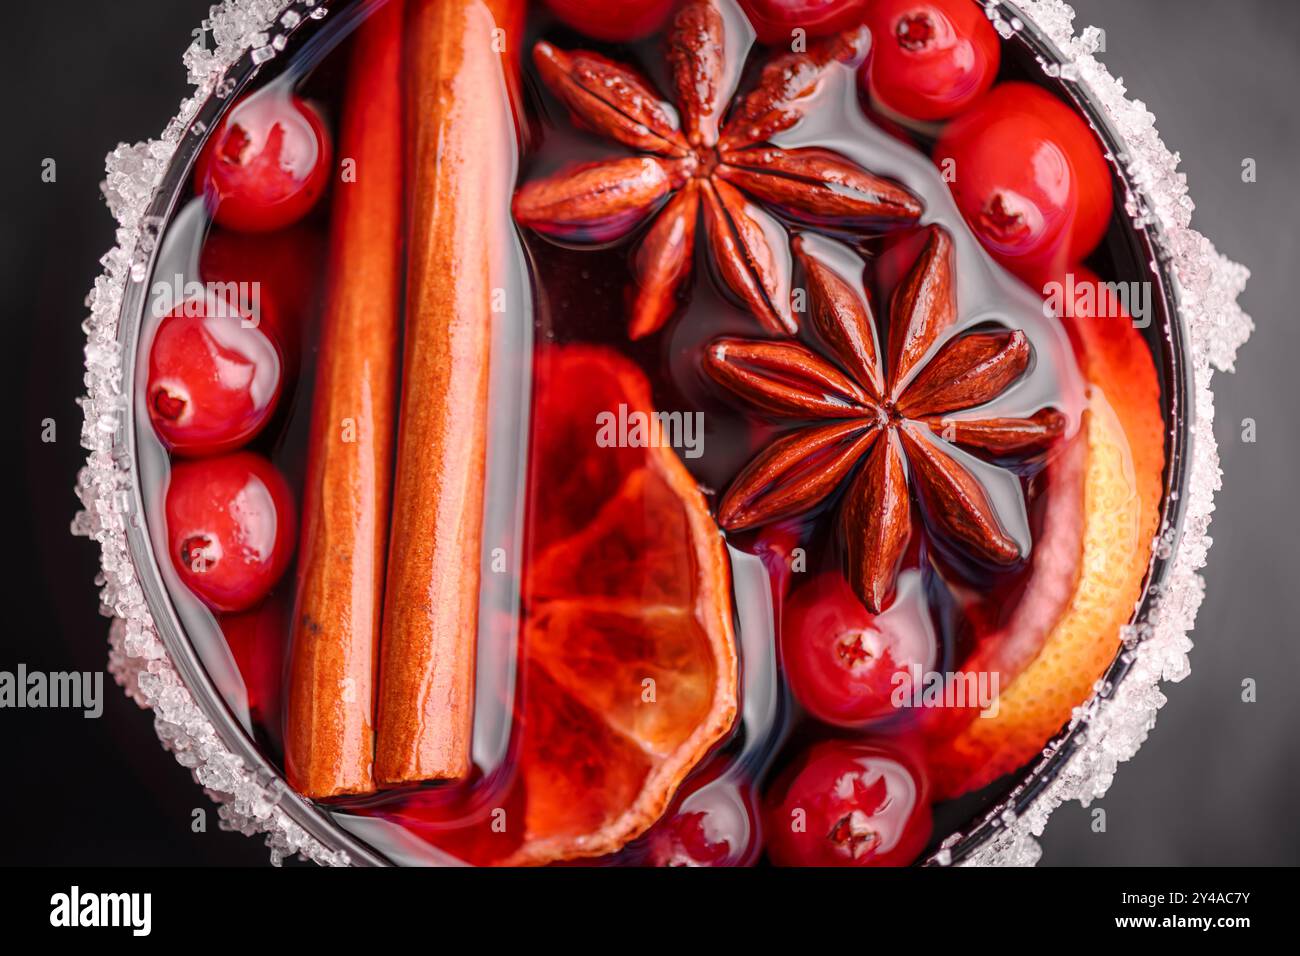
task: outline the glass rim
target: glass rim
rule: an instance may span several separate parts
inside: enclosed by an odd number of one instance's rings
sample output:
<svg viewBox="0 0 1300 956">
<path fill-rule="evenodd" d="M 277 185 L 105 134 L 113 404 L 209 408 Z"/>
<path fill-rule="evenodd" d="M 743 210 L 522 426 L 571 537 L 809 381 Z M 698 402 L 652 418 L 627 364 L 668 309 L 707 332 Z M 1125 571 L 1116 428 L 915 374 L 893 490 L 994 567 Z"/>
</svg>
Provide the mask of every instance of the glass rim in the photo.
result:
<svg viewBox="0 0 1300 956">
<path fill-rule="evenodd" d="M 1146 270 L 1154 284 L 1168 337 L 1168 349 L 1156 356 L 1162 381 L 1162 413 L 1166 415 L 1166 464 L 1158 529 L 1173 529 L 1173 551 L 1181 544 L 1187 497 L 1182 493 L 1190 472 L 1194 407 L 1188 399 L 1194 388 L 1192 368 L 1187 356 L 1188 332 L 1170 257 L 1156 223 L 1138 226 L 1118 208 L 1114 214 L 1125 217 L 1125 230 L 1138 239 L 1148 256 Z M 960 862 L 989 843 L 1002 827 L 1008 810 L 1019 818 L 1069 763 L 1090 720 L 1086 715 L 1049 739 L 1043 746 L 1044 755 L 1026 774 L 1022 774 L 1010 793 L 985 813 L 979 823 L 920 862 L 932 865 Z M 1095 92 L 1082 83 L 1045 76 L 1049 88 L 1067 99 L 1076 112 L 1088 120 L 1113 158 L 1125 155 L 1124 141 Z M 1004 42 L 1021 42 L 1043 64 L 1065 65 L 1067 60 L 1055 43 L 1014 2 L 1003 0 L 987 9 L 998 12 L 1009 24 L 1013 19 L 1022 24 Z M 1150 618 L 1154 607 L 1153 597 L 1160 593 L 1173 568 L 1172 554 L 1163 557 L 1153 549 L 1141 597 L 1128 624 L 1139 625 Z M 1124 658 L 1122 642 L 1102 679 L 1102 686 L 1077 706 L 1108 700 L 1131 670 L 1132 660 Z M 1132 194 L 1146 195 L 1118 161 L 1107 161 L 1121 184 Z"/>
</svg>

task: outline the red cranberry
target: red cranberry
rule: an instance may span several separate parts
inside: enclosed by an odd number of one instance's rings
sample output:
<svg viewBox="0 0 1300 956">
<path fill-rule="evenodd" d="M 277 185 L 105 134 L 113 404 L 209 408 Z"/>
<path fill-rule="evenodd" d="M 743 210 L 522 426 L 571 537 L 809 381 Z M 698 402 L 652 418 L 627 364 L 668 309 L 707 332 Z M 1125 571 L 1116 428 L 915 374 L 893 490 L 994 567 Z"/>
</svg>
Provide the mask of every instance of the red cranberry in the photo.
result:
<svg viewBox="0 0 1300 956">
<path fill-rule="evenodd" d="M 650 859 L 656 866 L 748 866 L 755 861 L 760 843 L 757 820 L 749 788 L 726 777 L 711 774 L 678 802 L 677 806 L 651 832 L 648 839 Z"/>
<path fill-rule="evenodd" d="M 159 323 L 151 346 L 146 394 L 149 414 L 158 435 L 171 452 L 186 456 L 207 456 L 234 449 L 248 442 L 269 420 L 281 391 L 282 363 L 278 347 L 259 325 L 247 325 L 246 314 L 213 298 L 208 303 L 192 301 L 179 306 Z"/>
<path fill-rule="evenodd" d="M 969 0 L 877 0 L 868 7 L 867 22 L 872 34 L 872 52 L 860 74 L 874 101 L 895 112 L 914 119 L 929 121 L 949 118 L 960 112 L 991 87 L 1000 63 L 1000 44 L 996 33 L 978 4 Z"/>
<path fill-rule="evenodd" d="M 1025 82 L 1002 83 L 946 128 L 935 147 L 934 159 L 941 169 L 951 169 L 950 187 L 963 216 L 986 248 L 999 262 L 1034 286 L 1090 254 L 1104 234 L 1112 212 L 1112 191 L 1109 171 L 1097 139 L 1082 118 L 1046 90 Z"/>
<path fill-rule="evenodd" d="M 260 327 L 280 346 L 285 365 L 285 381 L 290 381 L 300 359 L 302 334 L 319 315 L 321 295 L 321 264 L 327 254 L 325 238 L 311 223 L 301 222 L 293 226 L 270 233 L 245 233 L 219 228 L 212 229 L 203 242 L 200 258 L 200 279 L 214 287 L 238 288 L 246 297 L 255 294 L 261 305 Z"/>
<path fill-rule="evenodd" d="M 842 726 L 856 726 L 897 713 L 894 695 L 909 692 L 912 675 L 930 669 L 937 653 L 937 641 L 923 600 L 919 578 L 914 574 L 901 578 L 894 603 L 880 615 L 873 615 L 862 605 L 840 573 L 828 573 L 795 591 L 786 607 L 782 632 L 783 667 L 792 692 L 806 710 L 821 721 Z"/>
<path fill-rule="evenodd" d="M 248 232 L 274 231 L 303 218 L 327 189 L 332 153 L 329 135 L 319 114 L 301 99 L 275 86 L 256 93 L 236 104 L 215 131 L 196 165 L 196 190 L 205 195 L 217 224 Z"/>
<path fill-rule="evenodd" d="M 222 615 L 220 619 L 221 630 L 243 680 L 251 717 L 278 746 L 282 740 L 280 714 L 283 686 L 283 664 L 290 621 L 286 603 L 280 596 L 274 596 L 244 612 Z"/>
<path fill-rule="evenodd" d="M 224 612 L 244 611 L 265 597 L 287 569 L 294 545 L 295 518 L 291 492 L 281 474 L 263 457 L 245 451 L 220 457 L 174 463 L 168 483 L 165 508 L 168 550 L 182 582 L 213 610 Z"/>
<path fill-rule="evenodd" d="M 803 29 L 808 37 L 822 36 L 848 29 L 862 22 L 864 9 L 868 6 L 867 0 L 740 0 L 742 5 L 761 42 L 771 44 L 790 43 L 794 30 Z"/>
<path fill-rule="evenodd" d="M 883 744 L 826 741 L 811 748 L 787 784 L 780 780 L 769 797 L 766 819 L 769 858 L 779 866 L 894 866 L 912 863 L 926 847 L 932 827 L 927 784 L 917 764 L 900 750 Z"/>
<path fill-rule="evenodd" d="M 660 28 L 675 4 L 675 0 L 624 0 L 612 3 L 594 3 L 589 0 L 546 0 L 547 5 L 559 20 L 568 26 L 596 39 L 614 42 L 625 42 L 647 36 Z"/>
</svg>

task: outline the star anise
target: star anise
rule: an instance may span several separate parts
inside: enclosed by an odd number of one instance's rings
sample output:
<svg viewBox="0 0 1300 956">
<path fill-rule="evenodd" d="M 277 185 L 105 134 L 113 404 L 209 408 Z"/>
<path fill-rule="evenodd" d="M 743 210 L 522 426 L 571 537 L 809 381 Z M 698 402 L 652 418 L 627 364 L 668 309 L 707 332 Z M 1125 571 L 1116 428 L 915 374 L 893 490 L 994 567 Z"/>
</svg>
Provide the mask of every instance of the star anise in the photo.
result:
<svg viewBox="0 0 1300 956">
<path fill-rule="evenodd" d="M 520 187 L 512 205 L 517 221 L 540 232 L 576 242 L 607 242 L 624 236 L 662 206 L 634 256 L 635 289 L 629 333 L 634 339 L 659 329 L 674 310 L 676 291 L 691 272 L 697 218 L 702 207 L 710 249 L 722 280 L 769 331 L 791 333 L 798 329 L 790 304 L 790 266 L 783 227 L 777 219 L 745 198 L 745 194 L 799 222 L 855 226 L 916 222 L 922 211 L 921 201 L 901 186 L 876 176 L 829 150 L 811 148 L 784 149 L 762 144 L 799 122 L 832 65 L 852 64 L 864 57 L 870 38 L 865 27 L 815 43 L 805 51 L 777 56 L 763 67 L 754 89 L 737 103 L 722 123 L 737 71 L 727 63 L 723 15 L 711 0 L 694 0 L 679 7 L 668 32 L 668 57 L 681 116 L 634 70 L 591 51 L 564 52 L 543 41 L 535 45 L 534 58 L 543 81 L 567 107 L 577 123 L 642 153 L 583 164 Z"/>
<path fill-rule="evenodd" d="M 1023 557 L 1021 544 L 1006 531 L 982 485 L 948 443 L 991 455 L 997 463 L 1041 450 L 1064 430 L 1065 417 L 1053 408 L 1042 409 L 1029 418 L 981 417 L 971 411 L 1003 394 L 1028 369 L 1033 349 L 1022 330 L 1002 329 L 954 334 L 930 355 L 957 317 L 951 238 L 940 226 L 930 226 L 924 250 L 894 294 L 890 305 L 887 364 L 882 365 L 870 304 L 845 278 L 814 256 L 801 238 L 795 241 L 795 253 L 807 276 L 814 327 L 839 364 L 832 363 L 797 341 L 722 339 L 711 344 L 703 366 L 713 380 L 774 417 L 806 420 L 806 424 L 776 440 L 739 473 L 720 503 L 718 521 L 725 530 L 742 530 L 808 511 L 826 499 L 861 462 L 839 505 L 839 526 L 845 545 L 849 581 L 867 608 L 878 613 L 889 601 L 913 528 L 912 490 L 927 528 L 984 561 L 1005 566 Z"/>
</svg>

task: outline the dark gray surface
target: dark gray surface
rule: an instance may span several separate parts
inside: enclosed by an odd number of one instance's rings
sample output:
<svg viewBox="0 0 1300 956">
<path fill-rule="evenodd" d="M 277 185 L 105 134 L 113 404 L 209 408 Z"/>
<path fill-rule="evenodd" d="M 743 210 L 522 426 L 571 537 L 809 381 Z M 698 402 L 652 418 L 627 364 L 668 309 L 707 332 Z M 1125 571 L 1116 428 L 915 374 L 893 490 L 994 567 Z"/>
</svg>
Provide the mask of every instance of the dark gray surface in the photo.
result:
<svg viewBox="0 0 1300 956">
<path fill-rule="evenodd" d="M 1074 805 L 1059 809 L 1043 840 L 1046 864 L 1295 864 L 1300 861 L 1300 744 L 1300 699 L 1295 682 L 1300 668 L 1300 600 L 1295 555 L 1300 529 L 1297 507 L 1300 430 L 1296 426 L 1300 326 L 1289 284 L 1300 276 L 1300 203 L 1295 158 L 1300 152 L 1296 99 L 1300 84 L 1300 5 L 1286 0 L 1241 0 L 1225 5 L 1177 0 L 1075 0 L 1077 29 L 1090 22 L 1106 30 L 1105 63 L 1154 114 L 1166 144 L 1180 152 L 1196 209 L 1192 223 L 1230 257 L 1247 264 L 1253 273 L 1242 301 L 1258 327 L 1238 358 L 1236 374 L 1215 374 L 1216 433 L 1224 476 L 1211 528 L 1214 544 L 1206 570 L 1207 596 L 1193 633 L 1192 674 L 1182 684 L 1165 686 L 1168 699 L 1151 737 L 1135 759 L 1122 767 L 1106 798 L 1093 805 L 1106 809 L 1106 832 L 1092 832 L 1092 813 Z M 1257 182 L 1242 183 L 1241 164 L 1246 156 L 1257 160 Z M 1242 703 L 1242 680 L 1257 682 L 1258 703 Z M 1256 443 L 1242 442 L 1243 419 L 1256 422 Z"/>
</svg>

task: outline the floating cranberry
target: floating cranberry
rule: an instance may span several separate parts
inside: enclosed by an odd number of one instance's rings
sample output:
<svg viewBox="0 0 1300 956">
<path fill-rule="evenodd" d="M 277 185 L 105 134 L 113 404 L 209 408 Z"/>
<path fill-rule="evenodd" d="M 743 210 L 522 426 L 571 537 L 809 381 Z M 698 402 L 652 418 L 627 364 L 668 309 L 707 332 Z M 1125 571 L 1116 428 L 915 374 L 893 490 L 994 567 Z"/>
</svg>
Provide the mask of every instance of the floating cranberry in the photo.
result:
<svg viewBox="0 0 1300 956">
<path fill-rule="evenodd" d="M 159 437 L 172 452 L 184 456 L 206 456 L 232 450 L 248 442 L 269 420 L 281 391 L 282 359 L 276 343 L 243 311 L 214 298 L 207 302 L 191 301 L 181 305 L 159 322 L 150 351 L 146 397 L 150 418 Z"/>
<path fill-rule="evenodd" d="M 245 686 L 246 697 L 251 718 L 277 747 L 282 747 L 281 708 L 283 695 L 284 657 L 287 650 L 287 636 L 289 629 L 289 609 L 283 596 L 276 595 L 244 612 L 221 615 L 220 626 Z"/>
<path fill-rule="evenodd" d="M 740 0 L 742 5 L 760 41 L 767 44 L 790 43 L 795 29 L 802 29 L 808 37 L 822 36 L 845 30 L 862 22 L 864 9 L 868 6 L 867 0 Z"/>
<path fill-rule="evenodd" d="M 285 363 L 285 381 L 289 382 L 301 357 L 303 335 L 319 314 L 321 298 L 321 264 L 327 253 L 326 237 L 311 223 L 302 222 L 272 233 L 246 233 L 220 228 L 212 229 L 205 238 L 200 255 L 199 278 L 211 288 L 234 288 L 246 299 L 256 298 L 261 307 L 260 327 L 279 344 Z"/>
<path fill-rule="evenodd" d="M 165 505 L 168 550 L 182 582 L 213 610 L 227 612 L 246 610 L 266 595 L 287 569 L 294 545 L 295 518 L 291 493 L 281 474 L 262 457 L 246 451 L 220 457 L 174 463 L 170 476 Z"/>
<path fill-rule="evenodd" d="M 272 231 L 291 224 L 307 214 L 327 188 L 332 152 L 329 135 L 319 114 L 300 98 L 274 86 L 253 94 L 234 106 L 205 147 L 196 166 L 196 190 L 205 196 L 217 224 L 248 232 Z"/>
<path fill-rule="evenodd" d="M 965 219 L 985 247 L 1000 262 L 1033 286 L 1091 253 L 1105 232 L 1113 208 L 1110 173 L 1095 135 L 1082 118 L 1048 91 L 1024 82 L 1000 84 L 945 129 L 935 147 L 934 162 L 950 173 L 950 188 Z"/>
<path fill-rule="evenodd" d="M 912 675 L 928 670 L 935 658 L 937 643 L 916 574 L 900 580 L 895 601 L 879 615 L 873 615 L 863 606 L 840 573 L 828 573 L 797 589 L 788 602 L 783 621 L 782 646 L 785 675 L 796 698 L 812 715 L 825 722 L 843 726 L 856 726 L 898 713 L 894 695 L 910 692 Z"/>
<path fill-rule="evenodd" d="M 775 864 L 789 866 L 897 866 L 912 863 L 926 847 L 932 828 L 926 781 L 914 761 L 899 749 L 881 744 L 828 741 L 814 746 L 795 768 L 792 779 L 778 781 L 768 799 L 766 821 L 769 857 Z"/>
<path fill-rule="evenodd" d="M 755 861 L 760 843 L 758 823 L 749 787 L 715 772 L 704 777 L 651 832 L 648 839 L 650 861 L 657 866 L 747 866 Z"/>
<path fill-rule="evenodd" d="M 660 28 L 675 4 L 675 0 L 625 0 L 609 3 L 594 3 L 590 0 L 546 0 L 547 5 L 556 17 L 568 26 L 590 37 L 611 42 L 626 42 L 649 35 Z"/>
<path fill-rule="evenodd" d="M 979 5 L 971 0 L 879 0 L 868 7 L 867 22 L 872 34 L 871 58 L 863 65 L 861 76 L 873 100 L 890 110 L 914 119 L 929 121 L 949 118 L 956 115 L 991 87 L 1000 62 L 1000 40 Z"/>
</svg>

